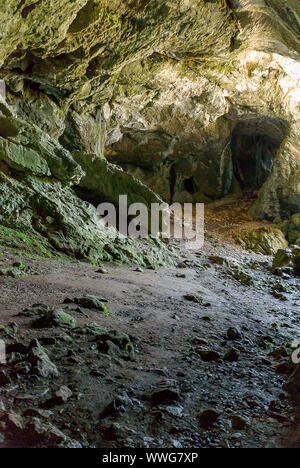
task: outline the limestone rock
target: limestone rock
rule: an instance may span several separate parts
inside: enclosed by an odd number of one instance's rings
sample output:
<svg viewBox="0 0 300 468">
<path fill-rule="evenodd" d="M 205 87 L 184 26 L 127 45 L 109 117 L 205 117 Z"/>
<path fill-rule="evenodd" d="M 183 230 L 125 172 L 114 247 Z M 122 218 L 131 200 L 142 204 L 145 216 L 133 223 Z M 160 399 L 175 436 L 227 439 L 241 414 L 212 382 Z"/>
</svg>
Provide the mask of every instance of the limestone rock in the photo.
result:
<svg viewBox="0 0 300 468">
<path fill-rule="evenodd" d="M 76 151 L 84 153 L 95 153 L 96 146 L 99 135 L 99 131 L 98 126 L 96 120 L 92 116 L 86 115 L 81 115 L 73 111 L 68 114 L 65 121 L 65 128 L 63 133 L 59 139 L 60 143 L 72 153 Z"/>
<path fill-rule="evenodd" d="M 300 248 L 295 248 L 283 249 L 279 249 L 273 260 L 273 264 L 272 266 L 275 273 L 281 274 L 286 271 L 293 273 L 297 276 L 300 276 Z"/>
<path fill-rule="evenodd" d="M 56 310 L 51 310 L 47 312 L 40 318 L 33 323 L 33 326 L 37 328 L 46 328 L 55 327 L 55 326 L 59 327 L 76 328 L 76 319 L 71 316 L 61 309 L 54 309 Z"/>
<path fill-rule="evenodd" d="M 40 375 L 42 377 L 56 377 L 59 375 L 58 370 L 56 366 L 50 359 L 46 351 L 40 344 L 37 339 L 33 339 L 29 346 L 29 355 L 28 359 L 31 365 L 31 372 L 36 375 Z"/>
<path fill-rule="evenodd" d="M 45 446 L 48 448 L 82 448 L 80 443 L 68 437 L 54 425 L 48 422 L 43 421 L 37 417 L 33 417 L 28 422 L 24 431 L 24 437 L 30 440 L 35 442 L 35 444 L 41 444 L 41 446 Z"/>
<path fill-rule="evenodd" d="M 97 310 L 102 312 L 106 312 L 107 308 L 103 302 L 106 300 L 91 296 L 83 296 L 85 297 L 81 297 L 72 299 L 66 298 L 64 302 L 67 303 L 73 303 L 78 304 L 78 305 L 88 309 Z"/>
<path fill-rule="evenodd" d="M 10 106 L 10 108 L 16 117 L 26 121 L 31 124 L 34 124 L 51 137 L 58 140 L 64 131 L 65 127 L 65 114 L 61 108 L 48 96 L 42 92 L 35 92 L 29 89 L 24 89 L 23 91 L 16 94 L 7 93 L 7 102 Z"/>
<path fill-rule="evenodd" d="M 288 247 L 288 243 L 283 234 L 281 230 L 270 226 L 271 227 L 260 228 L 253 230 L 246 231 L 246 230 L 234 235 L 234 238 L 237 243 L 243 247 L 243 249 L 254 252 L 258 254 L 269 255 L 274 255 L 279 249 L 283 249 Z"/>
<path fill-rule="evenodd" d="M 156 203 L 160 204 L 163 203 L 162 199 L 140 181 L 131 175 L 126 173 L 123 169 L 104 160 L 94 154 L 75 153 L 74 152 L 73 157 L 83 170 L 85 175 L 77 186 L 77 191 L 83 199 L 86 195 L 87 201 L 94 202 L 96 206 L 102 202 L 109 202 L 118 207 L 120 195 L 127 195 L 128 206 L 134 203 L 143 203 L 146 207 L 151 209 L 151 204 Z"/>
<path fill-rule="evenodd" d="M 134 242 L 130 239 L 119 239 L 117 231 L 107 227 L 93 206 L 77 197 L 73 190 L 59 182 L 52 180 L 46 180 L 30 176 L 14 178 L 0 172 L 0 224 L 6 227 L 0 226 L 2 244 L 16 248 L 30 249 L 36 251 L 41 255 L 51 256 L 59 251 L 80 259 L 85 259 L 97 264 L 104 260 L 115 260 L 123 262 L 132 262 L 145 266 L 146 258 L 150 263 L 161 264 L 171 264 L 172 260 L 166 246 L 162 242 L 158 253 L 158 246 L 150 240 L 147 242 Z"/>
<path fill-rule="evenodd" d="M 58 9 L 55 2 L 36 2 L 29 5 L 6 0 L 1 24 L 0 55 L 1 76 L 6 82 L 8 100 L 19 117 L 32 116 L 33 122 L 50 135 L 59 138 L 65 147 L 87 152 L 94 151 L 94 141 L 108 159 L 121 165 L 144 182 L 168 202 L 206 201 L 222 197 L 232 191 L 251 190 L 262 187 L 252 212 L 255 216 L 272 220 L 299 212 L 300 200 L 299 106 L 300 46 L 298 3 L 294 0 L 175 1 L 161 0 L 154 2 L 115 0 L 66 0 Z M 23 161 L 21 147 L 15 147 L 18 158 L 13 163 L 19 167 L 30 165 L 30 160 Z M 48 167 L 34 153 L 35 165 L 29 170 L 47 171 Z M 4 105 L 4 115 L 8 118 L 9 112 Z M 15 151 L 10 151 L 11 161 Z"/>
<path fill-rule="evenodd" d="M 8 166 L 11 170 L 36 176 L 52 177 L 63 182 L 78 182 L 83 175 L 82 171 L 72 158 L 71 154 L 61 146 L 37 127 L 29 124 L 21 119 L 0 117 L 0 160 Z"/>
</svg>

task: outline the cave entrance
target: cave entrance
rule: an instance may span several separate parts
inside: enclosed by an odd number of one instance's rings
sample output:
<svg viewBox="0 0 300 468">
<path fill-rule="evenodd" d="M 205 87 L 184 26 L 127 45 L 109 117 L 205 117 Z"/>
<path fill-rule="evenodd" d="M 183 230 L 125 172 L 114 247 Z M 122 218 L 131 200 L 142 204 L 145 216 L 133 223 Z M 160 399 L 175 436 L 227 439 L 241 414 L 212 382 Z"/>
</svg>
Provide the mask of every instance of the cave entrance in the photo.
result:
<svg viewBox="0 0 300 468">
<path fill-rule="evenodd" d="M 184 182 L 184 186 L 187 192 L 188 192 L 192 195 L 196 193 L 197 192 L 197 188 L 193 177 L 190 178 L 185 180 Z"/>
<path fill-rule="evenodd" d="M 282 142 L 287 133 L 287 124 L 280 119 L 254 118 L 255 119 L 244 120 L 238 123 L 233 132 L 231 142 L 231 146 L 234 175 L 240 186 L 243 191 L 252 191 L 261 187 L 268 177 L 273 167 L 274 160 Z"/>
</svg>

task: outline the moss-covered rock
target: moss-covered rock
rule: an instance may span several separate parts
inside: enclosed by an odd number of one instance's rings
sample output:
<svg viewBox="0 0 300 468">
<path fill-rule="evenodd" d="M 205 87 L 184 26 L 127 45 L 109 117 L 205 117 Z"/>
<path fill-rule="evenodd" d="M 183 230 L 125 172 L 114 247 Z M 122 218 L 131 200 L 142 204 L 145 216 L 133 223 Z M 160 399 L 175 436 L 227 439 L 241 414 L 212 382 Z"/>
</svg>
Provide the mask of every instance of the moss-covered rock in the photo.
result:
<svg viewBox="0 0 300 468">
<path fill-rule="evenodd" d="M 14 278 L 18 278 L 24 276 L 25 274 L 25 272 L 20 269 L 16 268 L 2 268 L 4 269 L 0 269 L 0 276 L 6 276 Z"/>
<path fill-rule="evenodd" d="M 38 319 L 32 323 L 35 328 L 46 328 L 57 327 L 76 328 L 76 319 L 62 309 L 55 309 L 48 311 Z"/>
<path fill-rule="evenodd" d="M 273 268 L 292 267 L 293 265 L 293 254 L 292 249 L 279 249 L 274 257 L 273 262 Z"/>
<path fill-rule="evenodd" d="M 83 296 L 85 297 L 73 298 L 75 299 L 66 298 L 64 302 L 68 304 L 73 303 L 85 308 L 90 309 L 92 309 L 106 313 L 108 312 L 107 306 L 104 304 L 104 300 L 96 297 L 90 296 Z"/>
<path fill-rule="evenodd" d="M 237 243 L 243 247 L 243 249 L 259 254 L 268 255 L 274 255 L 279 249 L 283 249 L 288 247 L 288 243 L 282 231 L 276 228 L 269 226 L 271 227 L 267 227 L 250 230 L 244 230 L 234 235 L 234 238 Z"/>
<path fill-rule="evenodd" d="M 73 158 L 81 167 L 85 174 L 80 181 L 76 188 L 81 196 L 89 198 L 94 202 L 96 206 L 102 202 L 109 202 L 118 207 L 120 195 L 127 195 L 128 205 L 135 203 L 143 203 L 147 208 L 151 210 L 151 204 L 156 203 L 160 204 L 163 203 L 162 199 L 155 193 L 140 181 L 131 175 L 125 172 L 122 168 L 112 164 L 102 159 L 94 154 L 73 153 Z"/>
<path fill-rule="evenodd" d="M 108 228 L 93 206 L 79 198 L 71 188 L 58 181 L 27 176 L 22 173 L 14 172 L 14 179 L 9 175 L 0 172 L 0 233 L 0 246 L 7 247 L 13 250 L 25 250 L 28 246 L 33 253 L 50 256 L 58 252 L 97 264 L 103 261 L 114 260 L 146 265 L 146 261 L 158 265 L 172 265 L 172 260 L 167 247 L 161 243 L 161 250 L 153 241 L 143 242 L 135 242 L 130 239 L 118 239 L 118 233 L 112 228 Z"/>
<path fill-rule="evenodd" d="M 134 348 L 129 335 L 118 330 L 113 330 L 93 322 L 86 325 L 85 328 L 85 332 L 94 336 L 97 343 L 100 351 L 105 351 L 105 344 L 108 342 L 114 343 L 117 346 L 123 351 L 131 352 L 134 351 Z"/>
<path fill-rule="evenodd" d="M 29 124 L 21 119 L 0 117 L 0 160 L 8 166 L 9 170 L 11 170 L 39 177 L 51 177 L 65 183 L 70 182 L 77 183 L 83 175 L 82 171 L 72 158 L 71 154 L 55 141 L 37 127 Z"/>
<path fill-rule="evenodd" d="M 294 273 L 296 276 L 300 276 L 300 248 L 296 247 L 296 248 L 283 249 L 279 249 L 276 254 L 273 260 L 273 264 L 272 266 L 275 273 L 280 274 L 284 271 L 286 271 L 290 273 Z"/>
</svg>

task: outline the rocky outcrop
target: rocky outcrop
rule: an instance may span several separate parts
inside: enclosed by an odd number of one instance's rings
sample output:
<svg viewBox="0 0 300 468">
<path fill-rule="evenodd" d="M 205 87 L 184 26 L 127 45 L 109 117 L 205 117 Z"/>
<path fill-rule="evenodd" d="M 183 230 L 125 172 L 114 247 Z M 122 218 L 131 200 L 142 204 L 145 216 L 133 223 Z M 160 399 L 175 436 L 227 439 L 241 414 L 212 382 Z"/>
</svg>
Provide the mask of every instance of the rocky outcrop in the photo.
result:
<svg viewBox="0 0 300 468">
<path fill-rule="evenodd" d="M 111 164 L 94 154 L 73 153 L 73 157 L 83 170 L 85 174 L 76 186 L 76 190 L 82 198 L 84 197 L 97 207 L 100 203 L 105 202 L 111 203 L 115 206 L 119 206 L 119 196 L 127 195 L 128 206 L 134 203 L 143 203 L 147 208 L 151 210 L 151 204 L 156 203 L 160 204 L 163 203 L 162 199 L 155 193 L 145 185 L 137 179 L 124 171 L 121 167 Z"/>
<path fill-rule="evenodd" d="M 181 0 L 132 0 L 76 0 L 35 2 L 7 0 L 3 14 L 0 44 L 0 74 L 7 86 L 7 98 L 20 118 L 29 119 L 71 151 L 98 152 L 139 178 L 168 202 L 209 201 L 237 191 L 261 188 L 252 212 L 256 217 L 272 220 L 289 217 L 300 210 L 300 158 L 299 147 L 300 127 L 299 100 L 300 62 L 299 6 L 297 0 Z"/>
<path fill-rule="evenodd" d="M 120 238 L 114 227 L 107 227 L 94 206 L 78 197 L 72 187 L 78 185 L 84 174 L 83 169 L 59 143 L 37 127 L 13 116 L 11 111 L 3 101 L 0 119 L 0 232 L 2 245 L 25 249 L 31 248 L 41 254 L 50 254 L 61 252 L 79 259 L 91 261 L 96 264 L 104 260 L 129 261 L 144 265 L 167 263 L 171 261 L 165 245 L 152 242 L 134 242 L 130 239 Z M 143 185 L 135 182 L 136 197 L 140 186 L 142 195 L 146 197 L 148 193 L 155 197 L 153 193 Z M 109 182 L 112 187 L 118 183 L 118 173 L 115 180 L 112 172 Z"/>
</svg>

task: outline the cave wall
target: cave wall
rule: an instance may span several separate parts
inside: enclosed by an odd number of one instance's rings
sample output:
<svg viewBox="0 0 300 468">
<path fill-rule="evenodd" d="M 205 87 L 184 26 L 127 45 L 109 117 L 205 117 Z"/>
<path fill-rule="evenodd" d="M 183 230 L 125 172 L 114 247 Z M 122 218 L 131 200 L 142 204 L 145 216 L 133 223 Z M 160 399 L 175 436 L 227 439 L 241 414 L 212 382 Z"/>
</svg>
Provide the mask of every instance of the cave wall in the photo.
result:
<svg viewBox="0 0 300 468">
<path fill-rule="evenodd" d="M 56 0 L 30 1 L 5 0 L 1 5 L 2 17 L 0 44 L 0 76 L 6 83 L 8 101 L 18 116 L 37 126 L 59 141 L 67 150 L 91 152 L 96 147 L 104 148 L 105 156 L 139 178 L 168 201 L 209 201 L 244 187 L 237 173 L 234 141 L 239 132 L 246 138 L 267 142 L 263 150 L 272 145 L 272 155 L 266 172 L 257 179 L 257 185 L 263 184 L 252 213 L 260 218 L 277 219 L 300 211 L 300 156 L 298 143 L 300 135 L 299 101 L 300 65 L 299 2 L 295 0 L 149 0 L 77 0 L 60 2 Z M 268 155 L 262 153 L 262 159 L 268 160 Z M 96 117 L 101 112 L 101 125 Z M 251 134 L 244 134 L 247 125 Z"/>
</svg>

